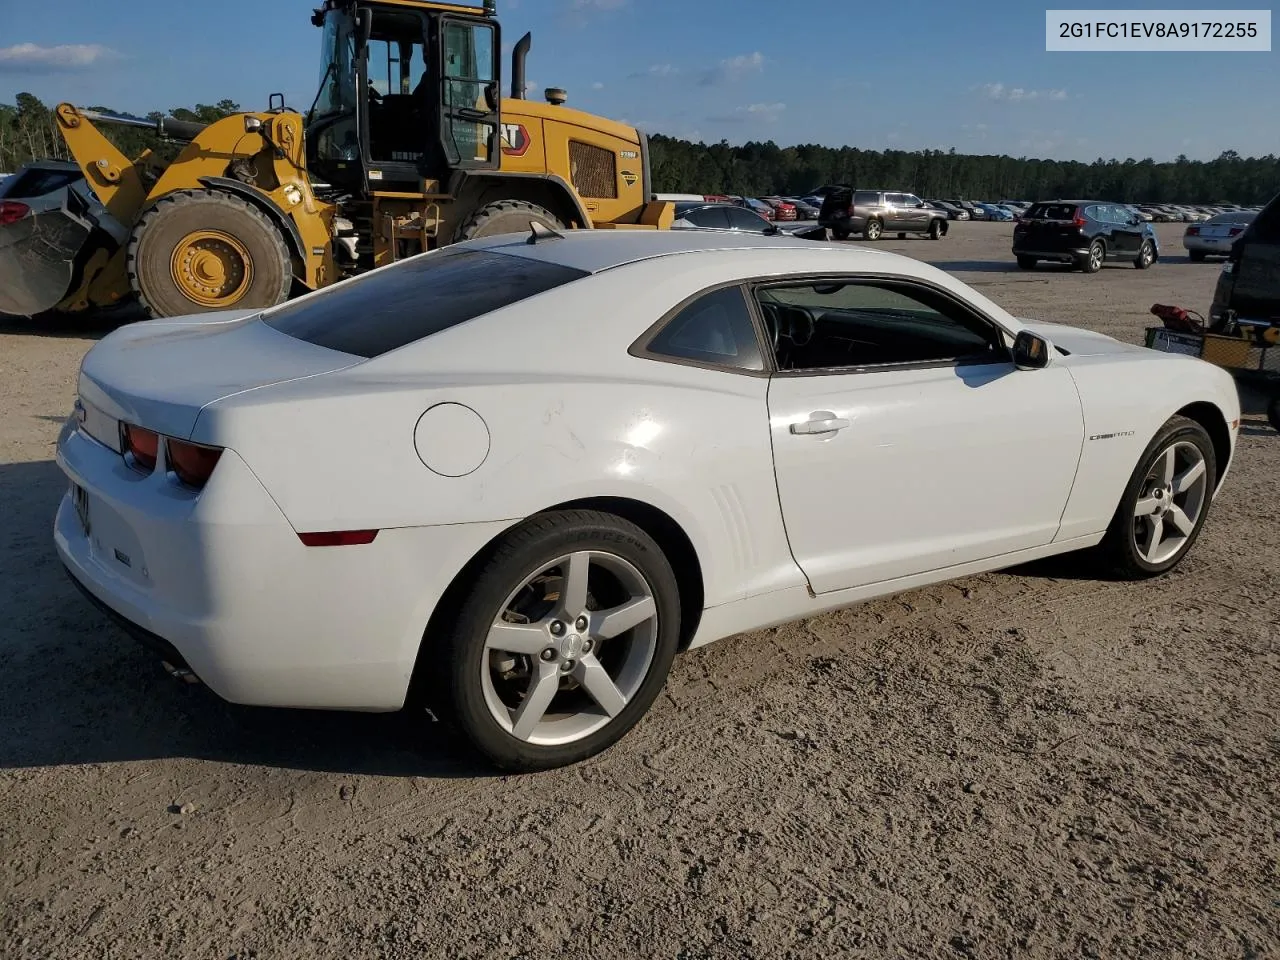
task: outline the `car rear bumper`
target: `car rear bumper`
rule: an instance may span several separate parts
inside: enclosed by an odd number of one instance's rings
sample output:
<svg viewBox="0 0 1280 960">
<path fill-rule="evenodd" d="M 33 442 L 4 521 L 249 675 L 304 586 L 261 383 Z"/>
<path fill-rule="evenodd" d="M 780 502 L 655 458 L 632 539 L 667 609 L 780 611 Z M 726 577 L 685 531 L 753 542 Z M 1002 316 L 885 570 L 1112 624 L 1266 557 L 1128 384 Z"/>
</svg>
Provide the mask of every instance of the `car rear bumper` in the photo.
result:
<svg viewBox="0 0 1280 960">
<path fill-rule="evenodd" d="M 1184 236 L 1183 245 L 1186 250 L 1199 252 L 1225 255 L 1230 253 L 1233 244 L 1239 238 L 1238 237 L 1224 237 L 1218 238 L 1194 236 Z"/>
<path fill-rule="evenodd" d="M 58 556 L 79 588 L 118 623 L 175 666 L 188 668 L 218 695 L 233 702 L 257 705 L 383 711 L 403 706 L 424 630 L 439 597 L 460 568 L 507 523 L 383 529 L 371 544 L 335 547 L 306 547 L 256 477 L 234 452 L 225 450 L 206 488 L 199 493 L 181 488 L 171 477 L 144 476 L 131 469 L 119 455 L 67 423 L 59 439 L 56 460 L 71 482 L 86 491 L 89 523 L 86 531 L 70 489 L 63 497 L 55 517 L 54 538 Z"/>
<path fill-rule="evenodd" d="M 1040 248 L 1028 248 L 1014 245 L 1012 251 L 1015 256 L 1032 257 L 1039 259 L 1069 262 L 1086 259 L 1088 255 L 1088 248 L 1070 248 L 1062 249 Z"/>
</svg>

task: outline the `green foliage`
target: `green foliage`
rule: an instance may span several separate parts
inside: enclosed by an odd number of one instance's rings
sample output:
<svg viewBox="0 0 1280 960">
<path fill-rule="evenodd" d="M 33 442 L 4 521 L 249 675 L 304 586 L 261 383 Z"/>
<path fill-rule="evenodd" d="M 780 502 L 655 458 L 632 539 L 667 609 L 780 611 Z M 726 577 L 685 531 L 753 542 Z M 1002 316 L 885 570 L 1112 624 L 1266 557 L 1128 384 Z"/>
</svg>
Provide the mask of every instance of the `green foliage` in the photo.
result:
<svg viewBox="0 0 1280 960">
<path fill-rule="evenodd" d="M 69 159 L 68 152 L 56 125 L 52 109 L 30 93 L 18 93 L 13 106 L 0 104 L 0 172 L 12 172 L 30 159 Z M 132 160 L 148 148 L 164 159 L 173 159 L 181 148 L 181 144 L 163 141 L 147 129 L 103 123 L 99 125 L 99 130 Z M 174 107 L 168 114 L 181 120 L 211 122 L 240 111 L 240 105 L 225 98 L 214 105 L 196 104 L 194 108 Z M 119 112 L 109 107 L 91 106 L 91 110 L 107 113 Z M 147 114 L 147 119 L 157 120 L 164 115 L 158 111 Z"/>
<path fill-rule="evenodd" d="M 1097 198 L 1123 202 L 1229 202 L 1253 204 L 1266 202 L 1280 190 L 1280 157 L 1243 158 L 1230 149 L 1209 162 L 1189 161 L 1185 156 L 1160 164 L 1151 159 L 1097 160 L 1087 163 L 957 153 L 953 150 L 883 151 L 827 147 L 813 144 L 779 147 L 772 142 L 750 142 L 735 148 L 724 142 L 706 145 L 654 134 L 650 137 L 651 161 L 656 192 L 725 193 L 756 196 L 803 195 L 825 183 L 848 183 L 859 187 L 906 190 L 923 197 L 946 199 L 998 199 Z"/>
</svg>

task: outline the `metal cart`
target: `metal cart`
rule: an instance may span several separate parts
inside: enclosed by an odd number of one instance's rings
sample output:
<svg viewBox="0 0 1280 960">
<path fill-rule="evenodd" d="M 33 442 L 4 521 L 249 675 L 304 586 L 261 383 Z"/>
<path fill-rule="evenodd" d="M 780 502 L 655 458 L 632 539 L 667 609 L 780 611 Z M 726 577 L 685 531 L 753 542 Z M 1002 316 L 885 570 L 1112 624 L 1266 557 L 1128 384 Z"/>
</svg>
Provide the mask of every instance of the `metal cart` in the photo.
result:
<svg viewBox="0 0 1280 960">
<path fill-rule="evenodd" d="M 1164 352 L 1192 355 L 1230 370 L 1243 383 L 1247 383 L 1267 398 L 1267 417 L 1273 428 L 1280 432 L 1280 319 L 1264 320 L 1241 318 L 1230 312 L 1218 330 L 1195 329 L 1203 323 L 1187 322 L 1187 311 L 1175 310 L 1180 316 L 1171 323 L 1168 309 L 1155 304 L 1151 311 L 1165 320 L 1165 326 L 1146 328 L 1146 346 Z"/>
</svg>

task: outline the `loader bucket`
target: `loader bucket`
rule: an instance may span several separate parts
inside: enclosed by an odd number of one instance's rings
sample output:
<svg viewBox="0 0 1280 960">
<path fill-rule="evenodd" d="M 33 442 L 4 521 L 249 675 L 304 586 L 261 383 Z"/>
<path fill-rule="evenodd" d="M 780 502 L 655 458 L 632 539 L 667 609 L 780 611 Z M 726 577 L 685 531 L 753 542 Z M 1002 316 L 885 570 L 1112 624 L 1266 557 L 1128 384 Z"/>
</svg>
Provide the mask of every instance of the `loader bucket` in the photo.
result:
<svg viewBox="0 0 1280 960">
<path fill-rule="evenodd" d="M 77 269 L 91 251 L 87 249 L 99 223 L 84 196 L 72 186 L 30 201 L 31 213 L 13 222 L 0 226 L 0 313 L 23 316 L 33 316 L 52 309 L 73 291 L 78 282 Z"/>
</svg>

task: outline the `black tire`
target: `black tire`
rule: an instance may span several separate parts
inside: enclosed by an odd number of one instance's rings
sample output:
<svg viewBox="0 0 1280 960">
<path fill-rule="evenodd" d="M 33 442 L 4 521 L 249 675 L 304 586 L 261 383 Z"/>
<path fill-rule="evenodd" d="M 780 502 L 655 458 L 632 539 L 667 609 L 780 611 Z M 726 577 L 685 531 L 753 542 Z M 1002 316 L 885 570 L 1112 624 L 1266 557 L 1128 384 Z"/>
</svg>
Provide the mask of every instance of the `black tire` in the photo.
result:
<svg viewBox="0 0 1280 960">
<path fill-rule="evenodd" d="M 931 220 L 928 232 L 929 239 L 936 241 L 941 239 L 947 232 L 947 227 L 945 221 L 935 218 Z"/>
<path fill-rule="evenodd" d="M 675 574 L 658 544 L 638 526 L 608 513 L 588 510 L 567 510 L 535 516 L 505 533 L 493 546 L 447 626 L 447 635 L 427 640 L 441 653 L 436 702 L 478 752 L 500 768 L 519 771 L 535 771 L 576 763 L 604 751 L 624 736 L 645 714 L 662 689 L 679 644 L 681 600 Z M 622 558 L 640 572 L 652 592 L 658 614 L 656 646 L 648 670 L 636 691 L 617 716 L 600 729 L 565 745 L 541 745 L 522 740 L 500 725 L 488 707 L 481 679 L 486 637 L 504 602 L 528 577 L 558 557 L 580 550 L 604 551 Z"/>
<path fill-rule="evenodd" d="M 1099 271 L 1105 261 L 1106 252 L 1104 242 L 1096 238 L 1091 244 L 1084 259 L 1078 263 L 1079 269 L 1087 273 L 1095 273 Z"/>
<path fill-rule="evenodd" d="M 1144 240 L 1141 245 L 1139 253 L 1134 262 L 1135 268 L 1143 270 L 1148 269 L 1156 262 L 1156 254 L 1155 247 L 1151 240 Z"/>
<path fill-rule="evenodd" d="M 1037 258 L 1020 254 L 1017 258 L 1018 267 L 1024 270 L 1031 270 L 1035 269 L 1038 263 Z"/>
<path fill-rule="evenodd" d="M 476 238 L 510 233 L 529 234 L 531 221 L 536 221 L 554 230 L 560 231 L 565 229 L 564 223 L 551 212 L 540 206 L 526 201 L 512 200 L 498 200 L 477 208 L 460 226 L 455 236 L 455 243 Z"/>
<path fill-rule="evenodd" d="M 1267 409 L 1267 418 L 1271 425 L 1275 430 L 1280 431 L 1280 397 L 1274 397 L 1269 402 Z"/>
<path fill-rule="evenodd" d="M 843 229 L 833 229 L 832 234 L 837 241 L 847 241 L 850 236 L 850 231 Z"/>
<path fill-rule="evenodd" d="M 1205 251 L 1195 250 L 1190 250 L 1188 253 L 1189 261 L 1198 263 L 1206 261 L 1206 255 Z"/>
<path fill-rule="evenodd" d="M 883 233 L 883 225 L 881 221 L 875 218 L 871 218 L 867 222 L 864 228 L 864 238 L 869 241 L 876 241 L 880 239 Z"/>
<path fill-rule="evenodd" d="M 284 302 L 289 296 L 293 279 L 292 258 L 288 244 L 277 225 L 259 208 L 235 195 L 214 190 L 185 190 L 166 195 L 155 202 L 139 219 L 128 244 L 126 265 L 130 284 L 140 303 L 152 317 L 170 317 L 224 309 L 265 308 Z M 216 232 L 234 239 L 245 249 L 251 269 L 246 287 L 238 295 L 231 289 L 218 303 L 202 302 L 189 296 L 175 280 L 174 255 L 185 239 L 195 232 Z"/>
<path fill-rule="evenodd" d="M 1119 579 L 1142 579 L 1161 575 L 1172 569 L 1186 556 L 1198 537 L 1210 510 L 1217 477 L 1217 465 L 1212 441 L 1205 429 L 1198 423 L 1182 416 L 1174 416 L 1167 421 L 1145 449 L 1134 470 L 1103 540 L 1096 549 L 1104 570 Z M 1177 553 L 1159 564 L 1148 563 L 1138 552 L 1134 531 L 1134 511 L 1147 477 L 1159 456 L 1177 441 L 1188 441 L 1198 448 L 1205 462 L 1206 498 L 1191 533 Z"/>
<path fill-rule="evenodd" d="M 899 232 L 896 237 L 900 240 L 905 240 L 908 235 L 904 232 Z"/>
</svg>

